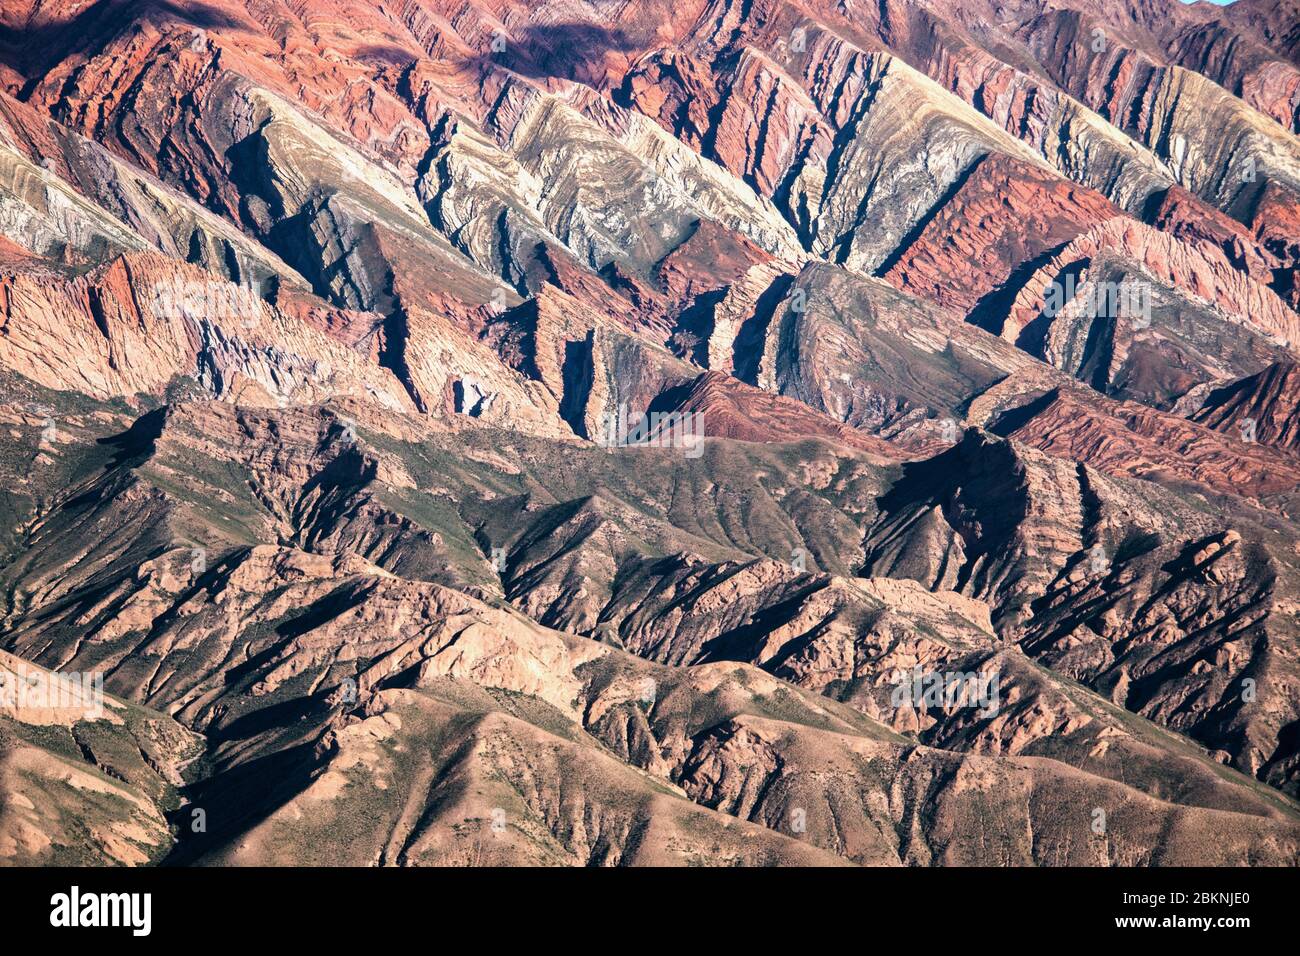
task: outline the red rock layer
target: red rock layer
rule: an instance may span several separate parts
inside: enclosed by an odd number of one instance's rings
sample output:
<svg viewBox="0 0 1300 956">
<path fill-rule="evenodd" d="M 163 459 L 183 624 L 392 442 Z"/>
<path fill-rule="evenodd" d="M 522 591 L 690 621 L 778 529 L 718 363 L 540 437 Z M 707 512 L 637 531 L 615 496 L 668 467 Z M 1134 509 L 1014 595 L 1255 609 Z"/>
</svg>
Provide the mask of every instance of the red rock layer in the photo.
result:
<svg viewBox="0 0 1300 956">
<path fill-rule="evenodd" d="M 1014 428 L 997 428 L 1009 436 L 1055 456 L 1083 462 L 1111 474 L 1178 482 L 1194 482 L 1225 494 L 1259 496 L 1293 491 L 1300 486 L 1300 465 L 1265 448 L 1234 439 L 1203 426 L 1129 402 L 1084 403 L 1061 391 L 1042 399 L 1028 420 L 1020 423 L 1015 412 L 1006 419 Z"/>
<path fill-rule="evenodd" d="M 1211 393 L 1192 419 L 1216 430 L 1240 437 L 1247 436 L 1260 443 L 1300 452 L 1300 365 L 1293 363 L 1272 365 L 1258 373 Z"/>
<path fill-rule="evenodd" d="M 1005 282 L 1020 264 L 1061 246 L 1093 226 L 1122 214 L 1120 210 L 1098 193 L 1005 154 L 992 153 L 982 159 L 948 201 L 936 213 L 883 277 L 902 290 L 967 314 L 986 293 Z"/>
</svg>

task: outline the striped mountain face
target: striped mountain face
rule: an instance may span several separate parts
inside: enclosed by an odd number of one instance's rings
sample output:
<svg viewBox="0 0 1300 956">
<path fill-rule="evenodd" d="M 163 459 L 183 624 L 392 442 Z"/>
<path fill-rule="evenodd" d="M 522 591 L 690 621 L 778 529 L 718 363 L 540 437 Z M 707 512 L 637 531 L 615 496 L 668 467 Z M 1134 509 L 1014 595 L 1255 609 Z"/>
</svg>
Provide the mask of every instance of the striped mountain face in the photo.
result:
<svg viewBox="0 0 1300 956">
<path fill-rule="evenodd" d="M 1242 0 L 1225 7 L 1172 0 L 214 0 L 6 0 L 0 7 L 0 864 L 697 865 L 1296 865 L 1300 851 L 1300 12 L 1295 0 Z"/>
</svg>

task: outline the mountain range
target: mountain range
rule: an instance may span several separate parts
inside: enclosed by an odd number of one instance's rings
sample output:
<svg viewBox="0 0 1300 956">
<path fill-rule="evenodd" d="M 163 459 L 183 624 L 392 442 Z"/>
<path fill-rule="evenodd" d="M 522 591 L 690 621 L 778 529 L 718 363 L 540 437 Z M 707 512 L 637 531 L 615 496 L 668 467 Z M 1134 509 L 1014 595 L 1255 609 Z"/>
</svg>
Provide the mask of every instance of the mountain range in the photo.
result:
<svg viewBox="0 0 1300 956">
<path fill-rule="evenodd" d="M 0 35 L 0 863 L 12 865 L 704 865 L 1295 866 L 1300 858 L 1300 4 L 1293 0 L 963 0 L 3 0 Z"/>
</svg>

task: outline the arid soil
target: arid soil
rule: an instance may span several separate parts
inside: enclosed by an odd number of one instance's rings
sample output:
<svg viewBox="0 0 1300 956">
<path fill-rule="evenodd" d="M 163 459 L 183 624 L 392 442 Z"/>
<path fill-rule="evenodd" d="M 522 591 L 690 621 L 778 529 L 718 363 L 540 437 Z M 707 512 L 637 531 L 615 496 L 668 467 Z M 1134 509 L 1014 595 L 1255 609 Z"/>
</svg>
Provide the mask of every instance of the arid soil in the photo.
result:
<svg viewBox="0 0 1300 956">
<path fill-rule="evenodd" d="M 0 6 L 0 864 L 695 865 L 1293 865 L 1300 857 L 1300 37 L 1293 0 L 1182 4 L 1176 0 L 619 0 L 12 1 Z"/>
</svg>

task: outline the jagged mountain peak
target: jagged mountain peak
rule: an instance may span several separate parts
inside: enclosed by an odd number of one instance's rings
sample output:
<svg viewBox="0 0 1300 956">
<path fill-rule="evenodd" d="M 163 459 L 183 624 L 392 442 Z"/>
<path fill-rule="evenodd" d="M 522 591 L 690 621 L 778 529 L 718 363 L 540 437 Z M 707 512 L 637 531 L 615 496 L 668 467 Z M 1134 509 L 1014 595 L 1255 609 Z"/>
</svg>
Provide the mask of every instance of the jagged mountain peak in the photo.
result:
<svg viewBox="0 0 1300 956">
<path fill-rule="evenodd" d="M 0 704 L 1 862 L 244 864 L 1295 865 L 1300 859 L 1300 549 L 1300 62 L 1294 2 L 1014 0 L 696 0 L 637 3 L 498 0 L 5 3 L 0 23 L 0 672 L 98 677 L 106 712 Z M 187 833 L 175 808 L 238 807 Z"/>
</svg>

